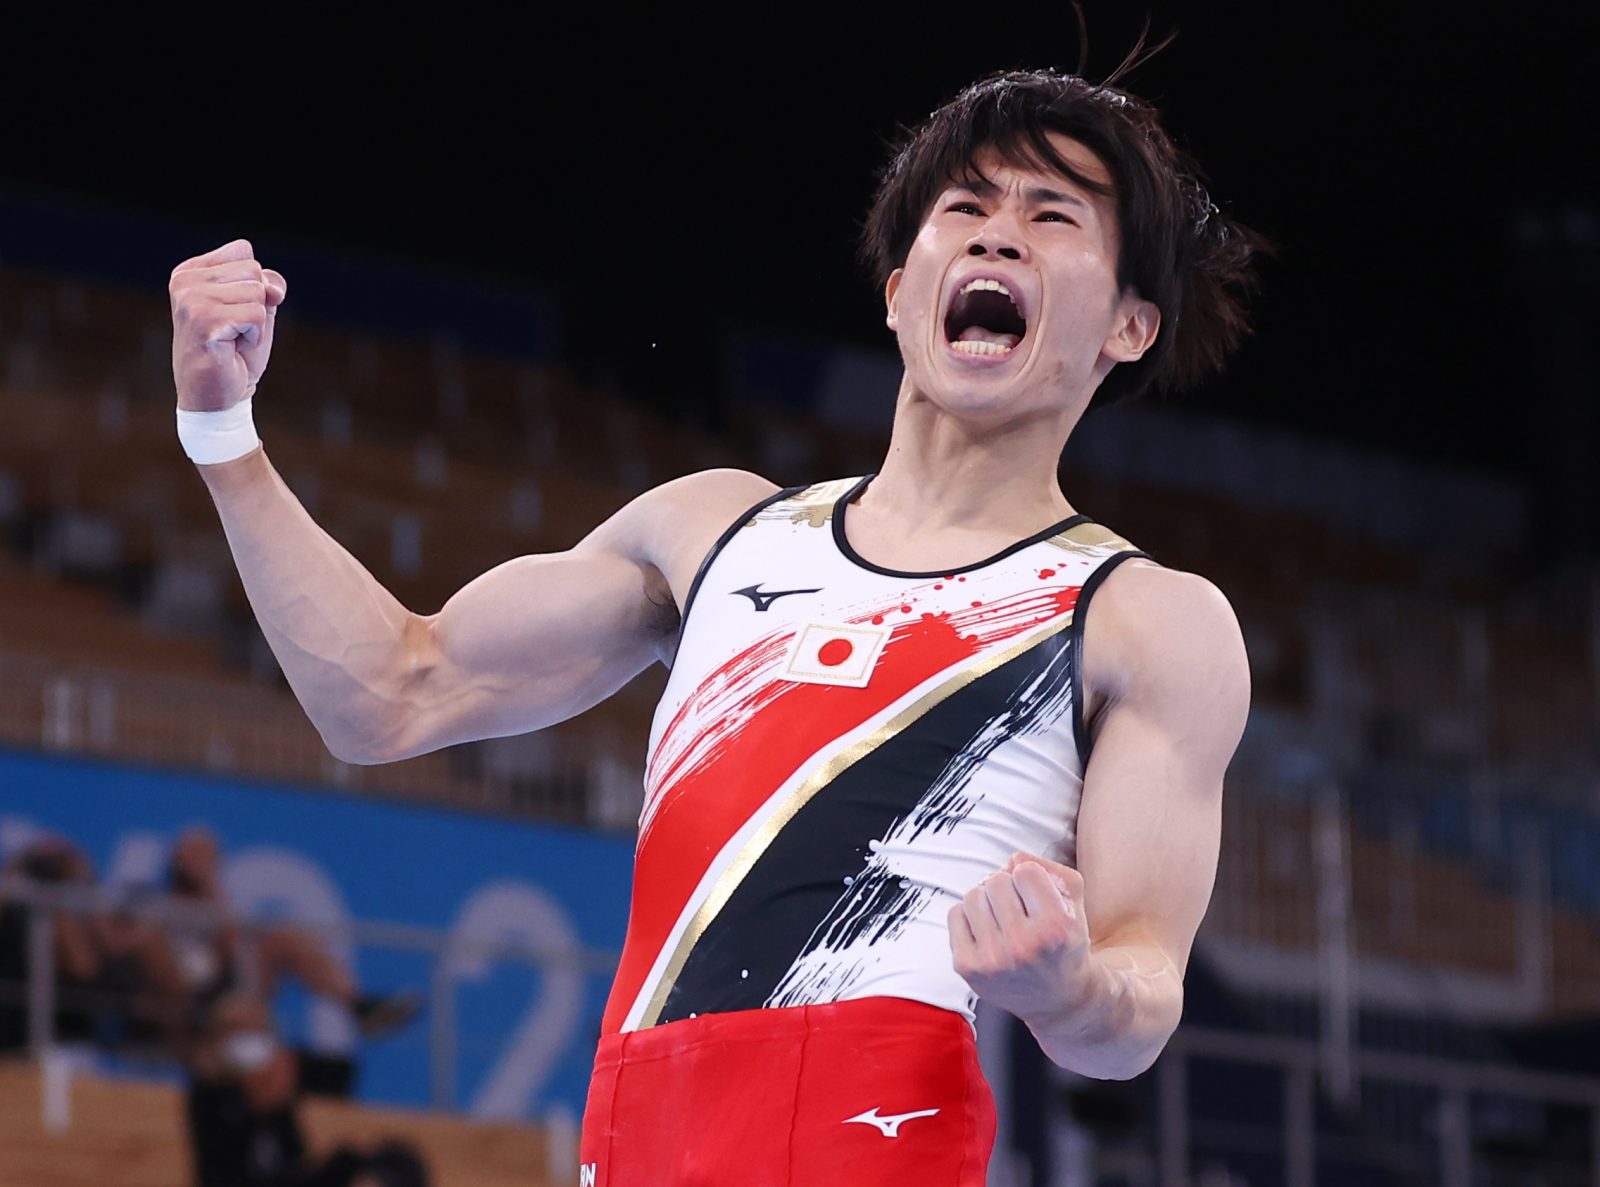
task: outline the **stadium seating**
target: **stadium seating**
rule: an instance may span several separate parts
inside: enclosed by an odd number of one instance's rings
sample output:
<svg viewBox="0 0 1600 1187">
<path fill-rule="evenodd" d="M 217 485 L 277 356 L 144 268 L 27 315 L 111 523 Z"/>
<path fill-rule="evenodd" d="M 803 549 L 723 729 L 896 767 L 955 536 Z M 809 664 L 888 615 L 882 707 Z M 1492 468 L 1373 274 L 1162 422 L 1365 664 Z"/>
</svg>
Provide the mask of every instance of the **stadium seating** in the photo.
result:
<svg viewBox="0 0 1600 1187">
<path fill-rule="evenodd" d="M 0 682 L 0 735 L 23 745 L 54 744 L 115 756 L 405 794 L 568 819 L 585 819 L 585 756 L 604 751 L 638 768 L 661 672 L 647 673 L 607 704 L 551 732 L 574 776 L 530 771 L 519 780 L 475 749 L 374 770 L 333 763 L 249 640 L 248 612 L 203 488 L 171 440 L 166 308 L 159 296 L 0 270 L 0 470 L 15 491 L 13 557 L 0 556 L 0 660 L 16 678 Z M 299 323 L 287 312 L 258 416 L 278 467 L 322 524 L 413 609 L 429 613 L 474 575 L 519 553 L 567 548 L 644 486 L 735 456 L 769 464 L 777 481 L 865 471 L 882 455 L 880 433 L 821 429 L 802 419 L 736 407 L 726 438 L 689 433 L 614 394 L 588 389 L 559 367 L 468 354 L 448 341 L 416 342 Z M 1384 534 L 1172 482 L 1087 468 L 1063 475 L 1072 500 L 1170 565 L 1206 573 L 1233 599 L 1251 643 L 1257 705 L 1313 721 L 1339 764 L 1359 766 L 1392 759 L 1494 768 L 1517 791 L 1549 785 L 1552 770 L 1586 770 L 1596 705 L 1591 663 L 1576 620 L 1558 620 L 1507 597 L 1492 567 L 1445 566 Z M 1516 956 L 1456 925 L 1464 914 L 1509 934 L 1513 901 L 1492 855 L 1446 846 L 1424 831 L 1418 855 L 1376 815 L 1359 813 L 1352 846 L 1358 943 L 1375 955 L 1499 975 Z M 1314 942 L 1307 808 L 1288 808 L 1280 787 L 1236 774 L 1230 795 L 1229 844 L 1209 929 L 1289 950 Z M 1594 1003 L 1595 927 L 1572 893 L 1550 924 L 1561 941 L 1551 971 L 1552 1001 L 1570 1009 Z M 626 804 L 589 820 L 625 828 L 632 818 Z M 206 703 L 204 721 L 182 706 Z"/>
<path fill-rule="evenodd" d="M 172 1085 L 79 1074 L 73 1077 L 67 1094 L 69 1123 L 61 1132 L 50 1132 L 41 1121 L 42 1070 L 36 1063 L 0 1060 L 0 1187 L 174 1187 L 191 1181 L 182 1092 Z M 311 1098 L 302 1107 L 302 1121 L 313 1156 L 325 1155 L 341 1143 L 372 1144 L 401 1134 L 419 1150 L 430 1167 L 435 1187 L 537 1187 L 576 1180 L 576 1168 L 561 1178 L 549 1176 L 544 1134 L 530 1125 L 485 1124 L 436 1113 L 376 1109 L 338 1100 Z"/>
</svg>

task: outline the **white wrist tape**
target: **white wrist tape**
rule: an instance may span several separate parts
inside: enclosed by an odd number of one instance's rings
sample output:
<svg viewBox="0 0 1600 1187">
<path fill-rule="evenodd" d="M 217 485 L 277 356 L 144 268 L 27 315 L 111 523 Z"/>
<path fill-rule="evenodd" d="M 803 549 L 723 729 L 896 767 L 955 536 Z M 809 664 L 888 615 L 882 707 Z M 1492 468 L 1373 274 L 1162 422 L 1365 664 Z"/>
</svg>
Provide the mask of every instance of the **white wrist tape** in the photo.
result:
<svg viewBox="0 0 1600 1187">
<path fill-rule="evenodd" d="M 234 460 L 251 452 L 261 444 L 253 422 L 252 397 L 248 397 L 227 409 L 216 411 L 194 411 L 178 408 L 177 413 L 177 429 L 181 445 L 189 458 L 197 464 L 216 464 Z"/>
</svg>

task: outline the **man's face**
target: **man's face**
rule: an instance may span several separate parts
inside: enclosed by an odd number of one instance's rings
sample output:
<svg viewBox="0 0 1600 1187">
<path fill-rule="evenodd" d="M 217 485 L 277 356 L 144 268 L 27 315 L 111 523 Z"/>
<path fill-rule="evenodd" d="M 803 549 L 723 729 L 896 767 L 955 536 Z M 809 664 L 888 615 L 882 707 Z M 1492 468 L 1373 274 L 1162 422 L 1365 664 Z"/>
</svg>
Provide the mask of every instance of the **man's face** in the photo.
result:
<svg viewBox="0 0 1600 1187">
<path fill-rule="evenodd" d="M 1153 305 L 1119 289 L 1116 277 L 1119 243 L 1114 199 L 1095 194 L 1053 171 L 1006 162 L 990 150 L 973 163 L 981 180 L 952 184 L 935 198 L 903 265 L 887 285 L 888 326 L 896 332 L 911 386 L 927 398 L 957 416 L 988 422 L 1035 414 L 1078 413 L 1111 365 L 1136 359 L 1153 343 L 1160 316 Z M 1090 179 L 1110 182 L 1105 165 L 1079 142 L 1052 133 L 1057 152 Z"/>
<path fill-rule="evenodd" d="M 177 893 L 199 898 L 213 898 L 217 893 L 220 854 L 217 839 L 205 830 L 195 829 L 181 835 L 174 844 L 171 862 L 173 877 L 173 890 Z"/>
</svg>

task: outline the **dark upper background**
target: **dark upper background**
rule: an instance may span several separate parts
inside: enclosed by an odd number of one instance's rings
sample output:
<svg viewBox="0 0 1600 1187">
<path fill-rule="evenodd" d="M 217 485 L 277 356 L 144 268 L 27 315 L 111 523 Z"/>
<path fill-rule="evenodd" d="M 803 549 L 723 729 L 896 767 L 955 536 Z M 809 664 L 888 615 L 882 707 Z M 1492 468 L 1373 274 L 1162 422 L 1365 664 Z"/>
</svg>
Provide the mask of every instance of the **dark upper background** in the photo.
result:
<svg viewBox="0 0 1600 1187">
<path fill-rule="evenodd" d="M 560 296 L 573 352 L 613 364 L 637 392 L 666 403 L 717 383 L 717 334 L 734 322 L 888 347 L 879 298 L 854 260 L 854 237 L 888 138 L 979 74 L 1014 65 L 1076 66 L 1079 42 L 1070 6 L 1062 4 L 792 8 L 722 19 L 588 6 L 579 15 L 488 17 L 433 6 L 414 18 L 391 14 L 355 36 L 275 9 L 189 31 L 182 45 L 149 30 L 115 58 L 78 40 L 15 45 L 7 77 L 0 187 L 76 196 L 192 221 L 197 249 L 242 233 L 270 264 L 273 242 L 306 241 L 542 285 Z M 1178 40 L 1124 84 L 1162 106 L 1171 132 L 1206 165 L 1216 199 L 1281 245 L 1258 304 L 1259 332 L 1227 376 L 1188 398 L 1187 405 L 1511 473 L 1537 474 L 1550 441 L 1587 427 L 1586 412 L 1548 403 L 1552 358 L 1593 385 L 1595 323 L 1596 245 L 1563 289 L 1518 258 L 1515 227 L 1542 218 L 1581 238 L 1600 205 L 1597 24 L 1587 5 L 1521 6 L 1473 16 L 1454 5 L 1327 6 L 1150 2 L 1156 35 L 1176 28 Z M 1134 40 L 1143 7 L 1088 0 L 1090 77 L 1110 72 Z"/>
</svg>

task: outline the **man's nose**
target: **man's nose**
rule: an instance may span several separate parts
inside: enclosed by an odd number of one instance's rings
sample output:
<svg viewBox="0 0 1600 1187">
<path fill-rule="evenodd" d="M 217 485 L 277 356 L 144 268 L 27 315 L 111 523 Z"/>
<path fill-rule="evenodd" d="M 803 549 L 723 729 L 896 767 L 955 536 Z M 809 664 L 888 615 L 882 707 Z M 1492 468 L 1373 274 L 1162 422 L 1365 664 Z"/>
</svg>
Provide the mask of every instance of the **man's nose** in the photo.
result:
<svg viewBox="0 0 1600 1187">
<path fill-rule="evenodd" d="M 1001 218 L 991 218 L 984 225 L 969 241 L 967 251 L 970 256 L 996 255 L 1011 260 L 1024 260 L 1028 254 L 1024 238 L 1016 228 L 1014 220 Z"/>
</svg>

